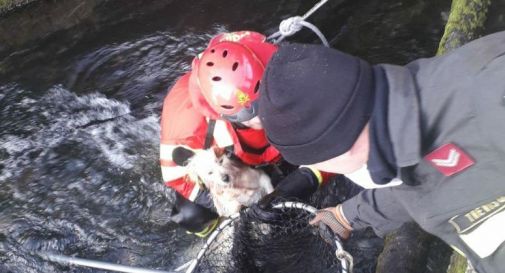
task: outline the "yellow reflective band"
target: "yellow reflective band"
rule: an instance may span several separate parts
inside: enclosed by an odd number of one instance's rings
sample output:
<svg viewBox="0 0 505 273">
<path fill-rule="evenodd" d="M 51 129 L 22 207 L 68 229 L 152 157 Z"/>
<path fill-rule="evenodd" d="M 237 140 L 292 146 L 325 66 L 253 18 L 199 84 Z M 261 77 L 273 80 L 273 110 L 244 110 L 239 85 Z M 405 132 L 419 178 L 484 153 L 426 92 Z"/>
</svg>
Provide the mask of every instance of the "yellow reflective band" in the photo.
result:
<svg viewBox="0 0 505 273">
<path fill-rule="evenodd" d="M 316 177 L 317 177 L 318 183 L 320 186 L 323 181 L 323 178 L 321 172 L 317 169 L 311 166 L 302 166 L 305 167 L 311 170 Z"/>
<path fill-rule="evenodd" d="M 213 220 L 211 224 L 210 224 L 203 230 L 197 233 L 193 233 L 197 236 L 202 238 L 205 237 L 211 233 L 217 226 L 219 222 L 219 219 L 214 219 L 216 220 Z"/>
<path fill-rule="evenodd" d="M 250 102 L 251 99 L 250 99 L 249 95 L 242 91 L 243 90 L 237 89 L 236 94 L 238 103 L 242 106 L 243 106 Z"/>
</svg>

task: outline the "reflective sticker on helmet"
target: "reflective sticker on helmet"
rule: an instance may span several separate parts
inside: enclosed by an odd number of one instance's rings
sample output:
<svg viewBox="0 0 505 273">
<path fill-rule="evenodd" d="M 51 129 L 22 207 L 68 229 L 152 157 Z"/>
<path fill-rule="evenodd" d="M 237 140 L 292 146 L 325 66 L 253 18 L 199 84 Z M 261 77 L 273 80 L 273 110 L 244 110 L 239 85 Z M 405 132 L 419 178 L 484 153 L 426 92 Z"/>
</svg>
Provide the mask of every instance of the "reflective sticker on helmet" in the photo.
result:
<svg viewBox="0 0 505 273">
<path fill-rule="evenodd" d="M 220 42 L 225 41 L 237 42 L 241 40 L 243 38 L 250 35 L 251 34 L 250 31 L 245 31 L 241 32 L 237 32 L 227 33 L 223 34 L 222 38 L 219 40 Z"/>
<path fill-rule="evenodd" d="M 238 89 L 236 94 L 238 103 L 243 106 L 249 102 L 250 100 L 250 98 L 248 94 L 239 89 Z"/>
</svg>

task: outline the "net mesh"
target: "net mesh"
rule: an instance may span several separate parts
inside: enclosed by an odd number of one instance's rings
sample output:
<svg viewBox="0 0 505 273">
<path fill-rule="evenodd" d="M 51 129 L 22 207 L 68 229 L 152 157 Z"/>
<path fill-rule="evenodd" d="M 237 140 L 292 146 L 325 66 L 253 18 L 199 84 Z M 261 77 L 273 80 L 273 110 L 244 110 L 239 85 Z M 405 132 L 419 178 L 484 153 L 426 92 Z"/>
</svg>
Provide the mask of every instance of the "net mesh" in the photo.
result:
<svg viewBox="0 0 505 273">
<path fill-rule="evenodd" d="M 194 272 L 245 272 L 249 273 L 256 272 L 340 272 L 340 261 L 336 259 L 335 254 L 336 247 L 333 242 L 331 237 L 322 238 L 318 228 L 307 224 L 313 216 L 309 212 L 299 209 L 283 207 L 271 210 L 275 213 L 275 219 L 266 223 L 255 220 L 246 213 L 242 213 L 232 224 L 226 227 L 222 231 L 210 245 L 199 262 Z"/>
<path fill-rule="evenodd" d="M 276 211 L 277 216 L 275 221 L 267 223 L 260 223 L 244 212 L 229 226 L 225 228 L 209 246 L 193 272 L 214 272 L 219 273 L 236 272 L 342 272 L 339 261 L 335 257 L 336 245 L 326 236 L 321 237 L 318 227 L 309 226 L 308 221 L 313 218 L 310 213 L 299 209 L 284 208 Z M 371 228 L 361 231 L 353 231 L 351 238 L 344 242 L 344 249 L 354 257 L 354 273 L 375 273 L 377 259 L 383 247 L 383 240 L 375 236 Z M 337 176 L 313 195 L 307 204 L 316 208 L 323 208 L 337 205 L 357 194 L 361 189 L 343 176 Z M 279 202 L 288 200 L 276 200 Z"/>
</svg>

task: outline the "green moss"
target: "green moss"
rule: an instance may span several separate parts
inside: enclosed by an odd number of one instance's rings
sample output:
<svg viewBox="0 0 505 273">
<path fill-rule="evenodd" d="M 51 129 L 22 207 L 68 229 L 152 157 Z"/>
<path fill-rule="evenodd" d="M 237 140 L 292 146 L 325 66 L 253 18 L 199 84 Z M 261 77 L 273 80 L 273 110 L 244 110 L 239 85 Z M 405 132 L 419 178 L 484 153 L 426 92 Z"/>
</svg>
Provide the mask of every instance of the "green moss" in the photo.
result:
<svg viewBox="0 0 505 273">
<path fill-rule="evenodd" d="M 487 13 L 491 0 L 453 0 L 452 2 L 450 14 L 445 29 L 444 34 L 439 44 L 437 55 L 441 55 L 445 53 L 461 46 L 467 42 L 473 40 L 478 36 L 478 32 L 483 29 L 484 24 L 487 17 Z M 465 273 L 467 266 L 467 259 L 456 252 L 453 252 L 450 264 L 446 273 Z"/>
<path fill-rule="evenodd" d="M 456 252 L 453 252 L 452 256 L 451 257 L 451 262 L 448 268 L 447 273 L 465 273 L 467 268 L 467 259 Z"/>
<path fill-rule="evenodd" d="M 31 2 L 38 1 L 36 0 L 0 0 L 0 14 L 2 14 L 7 11 L 11 10 L 17 7 L 19 7 L 27 4 Z"/>
<path fill-rule="evenodd" d="M 0 0 L 0 9 L 8 8 L 8 7 L 13 5 L 15 4 L 17 0 Z"/>
<path fill-rule="evenodd" d="M 444 34 L 439 44 L 437 55 L 441 55 L 453 50 L 478 37 L 480 32 L 483 28 L 487 17 L 487 12 L 492 0 L 453 0 L 452 2 L 450 14 L 445 29 Z M 446 273 L 465 273 L 467 268 L 467 259 L 456 252 L 453 252 L 450 264 Z"/>
<path fill-rule="evenodd" d="M 440 42 L 437 55 L 441 55 L 466 43 L 478 37 L 478 33 L 483 27 L 486 20 L 488 10 L 491 0 L 453 0 L 449 17 L 446 25 L 444 34 Z"/>
</svg>

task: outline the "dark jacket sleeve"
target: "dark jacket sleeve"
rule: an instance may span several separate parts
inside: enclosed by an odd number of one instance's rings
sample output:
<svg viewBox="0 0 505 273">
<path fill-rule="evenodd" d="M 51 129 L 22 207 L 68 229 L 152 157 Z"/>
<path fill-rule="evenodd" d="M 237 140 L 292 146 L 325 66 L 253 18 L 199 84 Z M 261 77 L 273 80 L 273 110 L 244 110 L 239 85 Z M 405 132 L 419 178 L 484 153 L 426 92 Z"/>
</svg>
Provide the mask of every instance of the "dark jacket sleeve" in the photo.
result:
<svg viewBox="0 0 505 273">
<path fill-rule="evenodd" d="M 374 189 L 364 190 L 352 198 L 342 203 L 342 207 L 344 215 L 354 229 L 362 229 L 368 227 L 372 227 L 377 235 L 383 237 L 388 233 L 395 230 L 400 227 L 403 223 L 412 221 L 411 217 L 399 202 L 395 196 L 392 188 L 384 188 L 380 189 Z"/>
<path fill-rule="evenodd" d="M 207 229 L 213 221 L 219 218 L 218 214 L 211 209 L 205 206 L 207 201 L 203 203 L 204 204 L 190 201 L 177 192 L 174 205 L 170 218 L 173 222 L 177 224 L 181 227 L 191 232 L 195 233 L 199 233 Z"/>
</svg>

